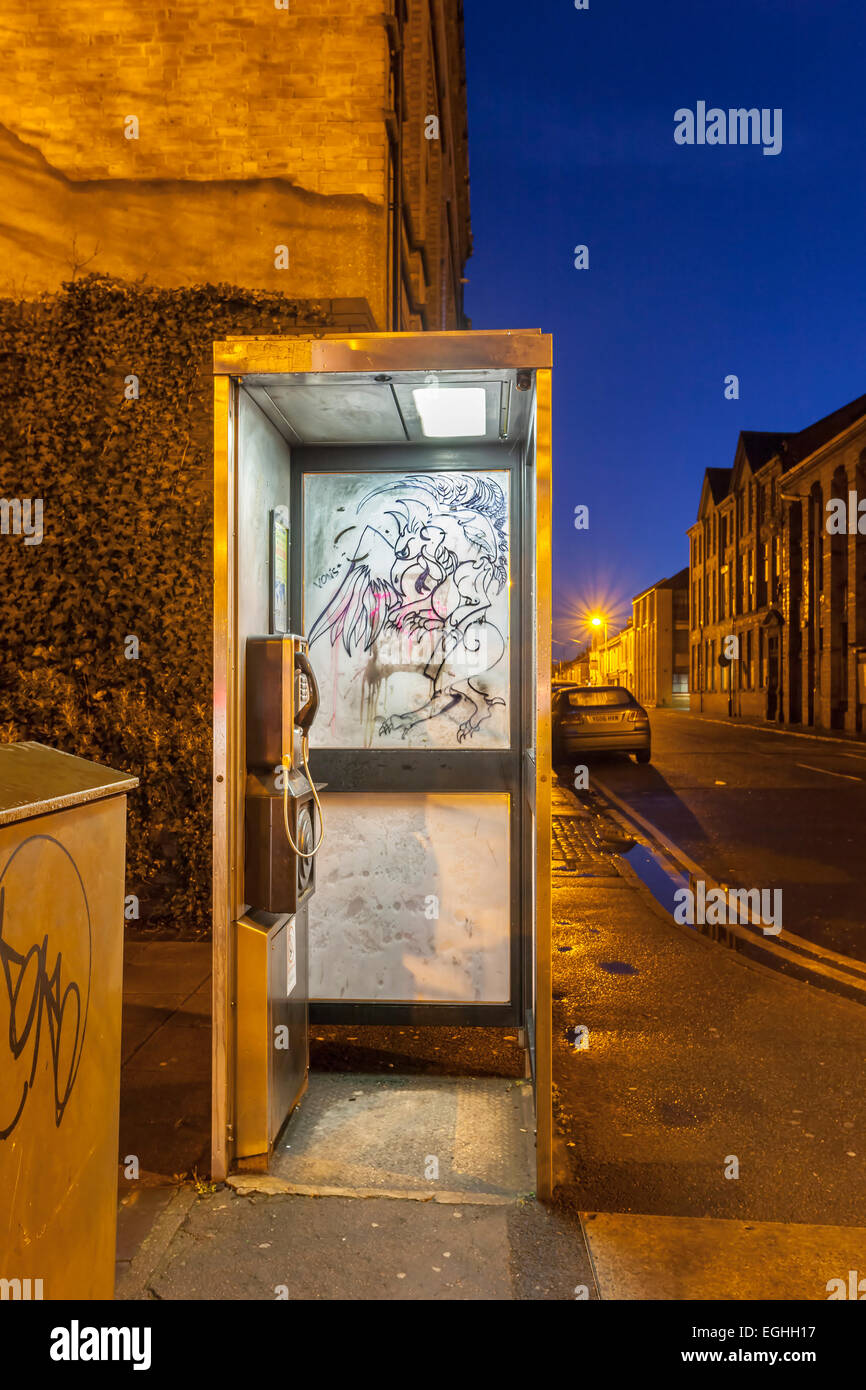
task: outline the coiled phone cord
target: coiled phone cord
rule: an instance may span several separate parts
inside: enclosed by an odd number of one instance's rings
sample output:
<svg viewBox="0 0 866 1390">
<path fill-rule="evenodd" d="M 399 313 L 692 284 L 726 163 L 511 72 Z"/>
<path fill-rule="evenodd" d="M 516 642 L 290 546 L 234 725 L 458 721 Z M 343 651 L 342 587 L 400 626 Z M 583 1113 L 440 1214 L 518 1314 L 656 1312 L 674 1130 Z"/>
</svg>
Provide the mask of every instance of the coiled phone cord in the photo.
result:
<svg viewBox="0 0 866 1390">
<path fill-rule="evenodd" d="M 308 750 L 309 742 L 307 733 L 303 731 L 301 744 L 302 758 L 305 771 L 319 815 L 320 825 L 320 837 L 318 843 L 311 852 L 303 852 L 295 844 L 289 827 L 288 806 L 288 777 L 284 775 L 283 812 L 284 826 L 286 837 L 294 853 L 299 857 L 305 859 L 312 859 L 319 851 L 324 841 L 324 819 L 321 806 L 308 764 Z M 291 756 L 283 753 L 283 769 L 286 774 L 291 764 Z"/>
</svg>

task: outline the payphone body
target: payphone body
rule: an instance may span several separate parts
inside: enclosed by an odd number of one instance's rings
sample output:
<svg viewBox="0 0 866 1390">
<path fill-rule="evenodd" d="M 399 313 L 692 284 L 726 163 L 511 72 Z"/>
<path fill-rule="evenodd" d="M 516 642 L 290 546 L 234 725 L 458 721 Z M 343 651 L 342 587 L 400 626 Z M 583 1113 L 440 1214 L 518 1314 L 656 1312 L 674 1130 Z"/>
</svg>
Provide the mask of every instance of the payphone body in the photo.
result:
<svg viewBox="0 0 866 1390">
<path fill-rule="evenodd" d="M 308 1003 L 307 901 L 315 890 L 315 854 L 322 838 L 316 793 L 306 768 L 306 735 L 318 707 L 318 693 L 302 636 L 249 637 L 246 652 L 246 767 L 244 881 L 245 912 L 237 922 L 236 983 L 237 1022 L 236 1151 L 238 1159 L 267 1158 L 280 1129 L 305 1090 L 309 1066 Z"/>
<path fill-rule="evenodd" d="M 247 765 L 244 894 L 249 905 L 265 911 L 294 913 L 315 888 L 316 797 L 303 762 L 303 741 L 318 709 L 318 692 L 302 636 L 289 636 L 248 638 L 246 660 L 246 761 Z M 287 836 L 285 818 L 290 823 Z"/>
</svg>

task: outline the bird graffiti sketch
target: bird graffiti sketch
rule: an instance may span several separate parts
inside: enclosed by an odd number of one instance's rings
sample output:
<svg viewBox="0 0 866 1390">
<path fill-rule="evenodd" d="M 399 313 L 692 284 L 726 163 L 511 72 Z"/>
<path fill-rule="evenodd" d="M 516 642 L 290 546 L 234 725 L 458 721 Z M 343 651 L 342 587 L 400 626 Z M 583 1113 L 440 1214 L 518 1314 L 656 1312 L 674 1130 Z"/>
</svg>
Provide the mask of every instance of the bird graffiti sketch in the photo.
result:
<svg viewBox="0 0 866 1390">
<path fill-rule="evenodd" d="M 492 474 L 442 472 L 419 475 L 377 475 L 376 484 L 364 492 L 354 509 L 356 523 L 351 525 L 351 508 L 333 543 L 344 557 L 332 590 L 313 618 L 308 632 L 311 657 L 315 664 L 317 645 L 329 641 L 333 651 L 364 663 L 362 674 L 367 688 L 378 692 L 396 672 L 420 679 L 417 696 L 395 711 L 373 708 L 379 737 L 397 734 L 407 741 L 416 730 L 428 741 L 443 735 L 446 720 L 458 744 L 474 738 L 498 707 L 506 707 L 507 674 L 508 500 L 502 483 Z"/>
</svg>

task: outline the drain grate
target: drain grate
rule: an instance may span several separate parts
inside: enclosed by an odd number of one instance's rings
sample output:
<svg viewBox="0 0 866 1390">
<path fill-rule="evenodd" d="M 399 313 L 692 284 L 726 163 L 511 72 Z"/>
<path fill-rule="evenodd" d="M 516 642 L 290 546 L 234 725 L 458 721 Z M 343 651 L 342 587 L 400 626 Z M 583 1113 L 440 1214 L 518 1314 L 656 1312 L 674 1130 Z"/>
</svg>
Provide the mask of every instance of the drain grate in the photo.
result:
<svg viewBox="0 0 866 1390">
<path fill-rule="evenodd" d="M 555 869 L 576 874 L 580 876 L 609 877 L 616 876 L 617 872 L 611 855 L 600 848 L 592 828 L 592 821 L 587 817 L 572 815 L 553 815 L 552 820 L 552 856 Z"/>
</svg>

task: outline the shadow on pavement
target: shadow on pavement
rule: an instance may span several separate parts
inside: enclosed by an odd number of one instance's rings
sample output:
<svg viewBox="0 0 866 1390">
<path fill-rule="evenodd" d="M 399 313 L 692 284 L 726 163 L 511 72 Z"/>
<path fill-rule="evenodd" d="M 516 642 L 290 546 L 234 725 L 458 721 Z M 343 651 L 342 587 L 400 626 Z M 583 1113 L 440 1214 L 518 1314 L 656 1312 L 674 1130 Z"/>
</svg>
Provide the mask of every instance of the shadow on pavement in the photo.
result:
<svg viewBox="0 0 866 1390">
<path fill-rule="evenodd" d="M 701 846 L 709 843 L 704 827 L 662 774 L 651 765 L 637 765 L 627 754 L 599 753 L 583 758 L 588 774 L 588 790 L 580 790 L 574 787 L 576 761 L 556 762 L 554 771 L 563 785 L 576 793 L 589 810 L 593 810 L 593 790 L 603 793 L 606 786 L 676 842 L 678 836 L 688 841 L 688 852 L 698 857 Z"/>
</svg>

